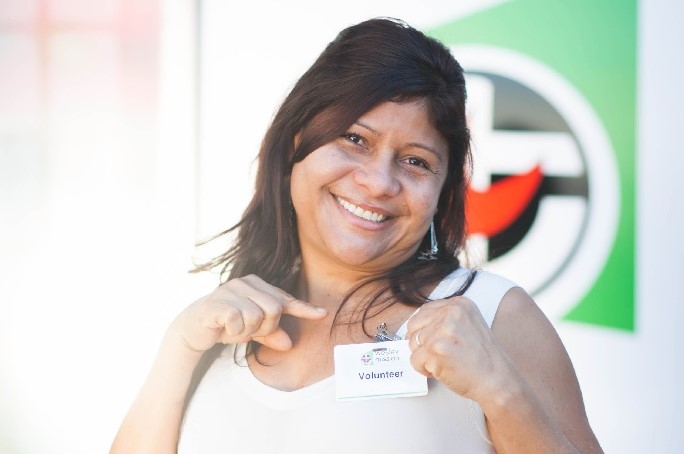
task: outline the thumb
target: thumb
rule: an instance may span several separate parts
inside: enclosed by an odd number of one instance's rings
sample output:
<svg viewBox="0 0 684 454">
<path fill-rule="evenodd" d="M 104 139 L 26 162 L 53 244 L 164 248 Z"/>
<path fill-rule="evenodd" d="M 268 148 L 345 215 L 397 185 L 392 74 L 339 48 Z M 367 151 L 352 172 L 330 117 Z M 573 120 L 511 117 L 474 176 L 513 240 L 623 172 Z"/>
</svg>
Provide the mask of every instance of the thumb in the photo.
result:
<svg viewBox="0 0 684 454">
<path fill-rule="evenodd" d="M 265 336 L 257 336 L 253 337 L 253 340 L 267 347 L 277 351 L 285 351 L 289 350 L 292 346 L 292 342 L 290 338 L 286 332 L 279 326 L 275 331 Z"/>
</svg>

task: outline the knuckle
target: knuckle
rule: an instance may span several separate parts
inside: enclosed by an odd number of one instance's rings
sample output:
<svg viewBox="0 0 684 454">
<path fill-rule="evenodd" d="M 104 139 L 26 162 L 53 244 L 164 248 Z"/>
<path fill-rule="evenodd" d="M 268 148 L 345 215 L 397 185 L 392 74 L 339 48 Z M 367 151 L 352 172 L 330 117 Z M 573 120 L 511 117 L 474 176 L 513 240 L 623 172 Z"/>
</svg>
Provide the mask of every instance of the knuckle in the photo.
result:
<svg viewBox="0 0 684 454">
<path fill-rule="evenodd" d="M 235 278 L 230 280 L 229 280 L 220 286 L 218 290 L 230 290 L 232 291 L 238 288 L 243 284 L 241 278 Z"/>
<path fill-rule="evenodd" d="M 266 318 L 270 318 L 279 316 L 281 314 L 283 307 L 276 299 L 267 298 L 261 303 L 261 308 Z"/>
<path fill-rule="evenodd" d="M 242 321 L 242 312 L 237 308 L 233 306 L 227 305 L 226 306 L 223 311 L 224 313 L 224 317 L 227 323 L 234 323 L 237 321 Z"/>
<path fill-rule="evenodd" d="M 223 284 L 224 287 L 238 293 L 244 293 L 245 291 L 254 287 L 254 279 L 257 277 L 254 275 L 248 275 L 232 279 Z"/>
<path fill-rule="evenodd" d="M 297 304 L 298 300 L 288 293 L 282 290 L 277 293 L 278 295 L 278 299 L 277 297 L 278 302 L 280 305 L 291 304 Z"/>
<path fill-rule="evenodd" d="M 436 356 L 442 357 L 446 356 L 450 353 L 451 349 L 451 343 L 443 339 L 439 339 L 431 343 L 430 347 L 430 351 Z"/>
<path fill-rule="evenodd" d="M 255 308 L 255 309 L 248 312 L 243 313 L 244 322 L 246 326 L 255 327 L 261 324 L 264 318 L 264 314 L 259 308 Z"/>
<path fill-rule="evenodd" d="M 423 313 L 422 309 L 419 313 L 409 319 L 407 325 L 407 332 L 413 334 L 418 329 L 417 326 L 420 326 L 420 319 L 421 319 L 420 315 Z"/>
<path fill-rule="evenodd" d="M 259 276 L 255 274 L 248 274 L 242 278 L 244 282 L 252 288 L 257 289 L 262 289 L 272 287 L 269 283 L 265 281 Z"/>
<path fill-rule="evenodd" d="M 443 319 L 447 319 L 458 322 L 462 320 L 464 316 L 464 309 L 458 304 L 453 304 L 448 307 L 445 307 L 442 314 Z"/>
<path fill-rule="evenodd" d="M 455 302 L 457 307 L 464 311 L 471 311 L 475 309 L 477 307 L 474 302 L 470 299 L 466 297 L 460 296 Z"/>
<path fill-rule="evenodd" d="M 238 278 L 233 281 L 233 286 L 232 288 L 241 293 L 244 293 L 245 290 L 251 287 L 250 283 L 243 277 L 244 278 Z"/>
<path fill-rule="evenodd" d="M 426 364 L 426 368 L 432 376 L 438 379 L 442 376 L 443 368 L 440 362 L 438 361 L 432 361 L 428 364 Z"/>
<path fill-rule="evenodd" d="M 215 313 L 219 303 L 218 303 L 214 293 L 213 293 L 197 300 L 192 306 L 192 310 L 201 317 L 205 317 L 210 316 Z"/>
</svg>

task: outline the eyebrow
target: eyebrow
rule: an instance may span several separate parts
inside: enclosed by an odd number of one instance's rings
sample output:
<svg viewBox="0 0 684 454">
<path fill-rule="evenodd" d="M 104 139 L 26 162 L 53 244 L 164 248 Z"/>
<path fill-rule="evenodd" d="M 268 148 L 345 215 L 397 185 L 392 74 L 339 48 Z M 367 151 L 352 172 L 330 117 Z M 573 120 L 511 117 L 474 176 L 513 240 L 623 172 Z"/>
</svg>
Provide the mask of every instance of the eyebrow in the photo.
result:
<svg viewBox="0 0 684 454">
<path fill-rule="evenodd" d="M 410 147 L 415 147 L 423 149 L 433 154 L 437 157 L 440 162 L 442 161 L 442 155 L 434 148 L 424 144 L 417 142 L 411 142 L 407 144 Z M 366 124 L 365 124 L 357 120 L 354 124 L 364 128 L 376 135 L 380 133 Z"/>
</svg>

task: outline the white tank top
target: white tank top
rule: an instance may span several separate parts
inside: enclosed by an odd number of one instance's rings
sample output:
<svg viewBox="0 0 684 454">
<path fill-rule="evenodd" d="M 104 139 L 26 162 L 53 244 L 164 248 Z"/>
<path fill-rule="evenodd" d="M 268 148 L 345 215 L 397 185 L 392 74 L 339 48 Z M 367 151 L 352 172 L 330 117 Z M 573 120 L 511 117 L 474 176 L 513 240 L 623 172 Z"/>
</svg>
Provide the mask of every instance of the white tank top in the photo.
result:
<svg viewBox="0 0 684 454">
<path fill-rule="evenodd" d="M 239 365 L 234 362 L 234 350 L 239 347 L 238 358 L 244 353 L 244 345 L 227 347 L 206 373 L 189 404 L 182 427 L 178 454 L 244 453 L 249 454 L 349 454 L 398 454 L 405 453 L 438 454 L 442 453 L 457 454 L 494 453 L 480 407 L 473 401 L 460 397 L 435 380 L 428 379 L 428 395 L 419 397 L 394 398 L 347 402 L 336 402 L 334 375 L 304 388 L 290 392 L 277 390 L 259 381 L 244 364 Z M 480 271 L 465 295 L 475 302 L 490 328 L 501 298 L 515 284 L 499 276 Z M 429 296 L 432 301 L 455 293 L 467 279 L 468 270 L 458 269 L 443 280 Z M 403 337 L 406 332 L 406 322 L 399 331 Z"/>
</svg>

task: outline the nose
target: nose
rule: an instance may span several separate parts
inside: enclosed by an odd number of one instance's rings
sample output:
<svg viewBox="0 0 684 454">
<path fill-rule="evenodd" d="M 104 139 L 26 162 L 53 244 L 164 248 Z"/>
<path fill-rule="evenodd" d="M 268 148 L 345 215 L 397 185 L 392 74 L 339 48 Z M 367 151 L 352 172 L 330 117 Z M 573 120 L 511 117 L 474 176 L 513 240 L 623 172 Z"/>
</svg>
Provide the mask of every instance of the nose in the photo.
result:
<svg viewBox="0 0 684 454">
<path fill-rule="evenodd" d="M 360 163 L 354 174 L 355 183 L 364 188 L 370 196 L 377 198 L 390 197 L 398 194 L 401 189 L 401 183 L 397 174 L 397 169 L 393 159 L 389 157 L 378 154 L 373 159 Z"/>
</svg>

